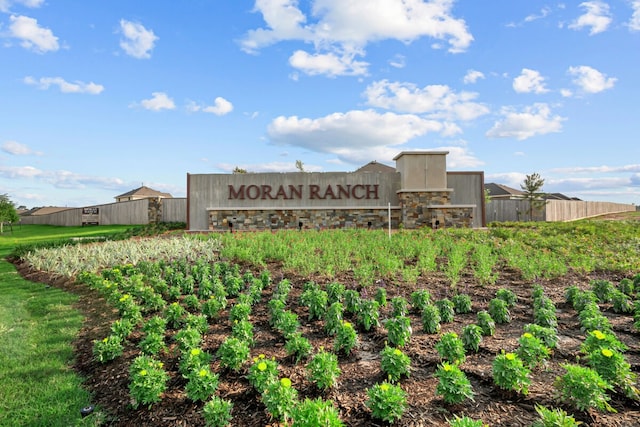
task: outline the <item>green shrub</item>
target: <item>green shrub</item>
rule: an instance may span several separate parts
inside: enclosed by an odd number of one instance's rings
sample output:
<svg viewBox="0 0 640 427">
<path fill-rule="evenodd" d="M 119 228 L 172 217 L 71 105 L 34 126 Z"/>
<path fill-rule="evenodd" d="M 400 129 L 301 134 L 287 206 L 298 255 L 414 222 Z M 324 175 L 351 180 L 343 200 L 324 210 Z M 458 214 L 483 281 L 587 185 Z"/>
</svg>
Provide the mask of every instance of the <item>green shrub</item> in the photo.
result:
<svg viewBox="0 0 640 427">
<path fill-rule="evenodd" d="M 464 314 L 472 312 L 472 302 L 470 296 L 465 294 L 457 294 L 452 297 L 452 301 L 454 306 L 455 313 L 460 314 Z"/>
<path fill-rule="evenodd" d="M 483 336 L 494 336 L 496 326 L 495 322 L 488 311 L 483 310 L 478 312 L 476 316 L 477 318 L 477 324 L 481 327 Z"/>
<path fill-rule="evenodd" d="M 397 348 L 393 348 L 386 345 L 381 352 L 381 369 L 388 377 L 390 381 L 394 382 L 400 380 L 403 376 L 408 377 L 410 374 L 410 369 L 411 361 L 408 355 L 407 355 Z"/>
<path fill-rule="evenodd" d="M 480 344 L 482 341 L 482 337 L 483 331 L 481 327 L 475 324 L 470 324 L 463 327 L 462 332 L 462 341 L 465 349 L 469 351 L 478 352 Z"/>
<path fill-rule="evenodd" d="M 445 403 L 452 404 L 460 403 L 467 399 L 473 400 L 474 393 L 470 382 L 463 371 L 455 364 L 450 364 L 446 362 L 439 366 L 434 375 L 439 381 L 436 387 L 436 395 L 442 396 Z"/>
<path fill-rule="evenodd" d="M 366 391 L 368 398 L 365 405 L 371 410 L 372 417 L 390 423 L 400 419 L 406 410 L 407 406 L 406 392 L 399 386 L 386 382 L 375 385 Z"/>
<path fill-rule="evenodd" d="M 357 317 L 359 325 L 366 331 L 368 331 L 375 327 L 379 326 L 379 304 L 377 301 L 369 299 L 362 299 L 360 302 L 357 313 Z"/>
<path fill-rule="evenodd" d="M 439 341 L 434 345 L 441 359 L 453 364 L 463 363 L 466 357 L 463 343 L 462 341 L 455 332 L 449 332 L 442 335 Z"/>
<path fill-rule="evenodd" d="M 248 343 L 237 338 L 233 337 L 228 337 L 223 342 L 216 353 L 217 356 L 220 360 L 220 364 L 223 368 L 227 368 L 233 371 L 239 371 L 245 361 L 248 359 L 250 351 Z"/>
<path fill-rule="evenodd" d="M 452 301 L 444 297 L 443 299 L 436 301 L 435 304 L 438 309 L 440 316 L 440 322 L 445 323 L 449 323 L 453 321 L 455 313 L 454 309 L 454 305 Z"/>
<path fill-rule="evenodd" d="M 532 427 L 576 427 L 583 423 L 576 421 L 574 417 L 568 414 L 563 410 L 558 408 L 550 409 L 540 405 L 536 405 L 534 410 L 540 415 L 540 420 L 535 421 Z"/>
<path fill-rule="evenodd" d="M 424 309 L 431 301 L 431 296 L 429 292 L 425 289 L 421 289 L 415 291 L 411 293 L 410 298 L 411 304 L 414 312 L 419 313 L 423 313 Z"/>
<path fill-rule="evenodd" d="M 285 377 L 271 383 L 267 385 L 266 389 L 262 394 L 262 401 L 270 415 L 275 419 L 281 422 L 287 422 L 291 417 L 292 412 L 297 404 L 297 398 L 298 394 L 296 389 L 292 385 L 290 379 Z"/>
<path fill-rule="evenodd" d="M 258 393 L 262 394 L 266 389 L 267 385 L 278 380 L 278 363 L 273 359 L 267 359 L 264 354 L 260 354 L 259 356 L 253 359 L 253 362 L 248 371 L 247 378 L 250 384 L 255 388 Z"/>
<path fill-rule="evenodd" d="M 230 423 L 232 419 L 231 411 L 232 413 L 233 404 L 231 401 L 220 398 L 214 395 L 203 407 L 203 416 L 207 427 L 227 427 Z"/>
<path fill-rule="evenodd" d="M 288 337 L 285 344 L 285 348 L 289 356 L 294 358 L 296 364 L 303 360 L 306 360 L 309 356 L 312 350 L 312 346 L 309 340 L 305 337 L 299 332 L 295 332 Z"/>
<path fill-rule="evenodd" d="M 501 324 L 509 323 L 511 321 L 511 317 L 510 313 L 508 309 L 508 303 L 504 299 L 498 298 L 494 298 L 489 301 L 488 311 L 491 317 L 496 323 Z"/>
<path fill-rule="evenodd" d="M 571 364 L 562 365 L 567 372 L 563 375 L 556 378 L 554 385 L 562 402 L 569 404 L 581 411 L 586 411 L 593 408 L 603 411 L 616 412 L 608 403 L 609 397 L 606 392 L 612 390 L 612 386 L 608 383 L 593 369 Z"/>
<path fill-rule="evenodd" d="M 394 346 L 403 347 L 410 340 L 412 333 L 411 323 L 409 318 L 404 316 L 400 316 L 389 319 L 385 322 L 385 326 L 388 332 L 388 339 L 390 343 Z"/>
<path fill-rule="evenodd" d="M 293 426 L 300 427 L 340 427 L 344 426 L 343 422 L 340 420 L 339 413 L 332 401 L 326 401 L 321 398 L 312 400 L 307 398 L 303 401 L 298 403 L 293 409 L 291 416 L 293 422 Z"/>
<path fill-rule="evenodd" d="M 138 356 L 131 364 L 129 370 L 130 381 L 129 386 L 129 391 L 133 401 L 133 405 L 136 409 L 140 405 L 151 405 L 161 400 L 161 395 L 166 389 L 166 385 L 169 378 L 168 374 L 164 371 L 162 362 L 148 356 Z"/>
<path fill-rule="evenodd" d="M 310 381 L 316 385 L 319 389 L 324 390 L 334 386 L 341 373 L 338 362 L 338 358 L 335 354 L 328 352 L 327 353 L 322 347 L 319 352 L 314 355 L 307 366 L 308 377 Z"/>
<path fill-rule="evenodd" d="M 492 365 L 493 371 L 493 379 L 495 384 L 504 390 L 520 392 L 524 395 L 528 394 L 528 388 L 531 382 L 529 377 L 530 371 L 524 365 L 521 359 L 514 353 L 503 353 L 496 356 Z"/>
<path fill-rule="evenodd" d="M 441 326 L 440 324 L 441 318 L 439 309 L 434 305 L 429 304 L 424 307 L 422 314 L 422 319 L 423 329 L 425 333 L 432 334 L 437 334 L 440 330 Z"/>
</svg>

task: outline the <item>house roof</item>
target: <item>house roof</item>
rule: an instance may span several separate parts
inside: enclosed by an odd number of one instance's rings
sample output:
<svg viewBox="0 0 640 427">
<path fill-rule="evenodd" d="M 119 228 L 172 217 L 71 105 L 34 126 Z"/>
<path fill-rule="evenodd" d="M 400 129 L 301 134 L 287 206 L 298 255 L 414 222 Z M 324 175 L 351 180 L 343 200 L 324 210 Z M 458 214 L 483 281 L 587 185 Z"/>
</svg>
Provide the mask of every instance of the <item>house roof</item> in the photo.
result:
<svg viewBox="0 0 640 427">
<path fill-rule="evenodd" d="M 493 183 L 486 183 L 484 188 L 489 191 L 490 197 L 494 197 L 498 198 L 503 197 L 515 197 L 522 196 L 525 194 L 523 191 L 512 188 L 505 185 Z"/>
<path fill-rule="evenodd" d="M 158 191 L 145 186 L 140 187 L 135 189 L 117 196 L 115 197 L 116 199 L 128 197 L 137 196 L 142 198 L 149 197 L 159 197 L 172 198 L 172 194 Z"/>
<path fill-rule="evenodd" d="M 395 168 L 378 162 L 374 160 L 356 170 L 355 172 L 378 172 L 383 173 L 396 172 Z"/>
<path fill-rule="evenodd" d="M 67 210 L 73 208 L 65 207 L 56 207 L 51 206 L 47 207 L 35 207 L 31 209 L 19 212 L 19 215 L 27 216 L 29 215 L 33 216 L 38 215 L 45 215 Z"/>
<path fill-rule="evenodd" d="M 580 199 L 575 197 L 570 197 L 565 195 L 561 193 L 547 193 L 544 198 L 547 200 L 557 200 L 576 201 L 580 201 Z"/>
</svg>

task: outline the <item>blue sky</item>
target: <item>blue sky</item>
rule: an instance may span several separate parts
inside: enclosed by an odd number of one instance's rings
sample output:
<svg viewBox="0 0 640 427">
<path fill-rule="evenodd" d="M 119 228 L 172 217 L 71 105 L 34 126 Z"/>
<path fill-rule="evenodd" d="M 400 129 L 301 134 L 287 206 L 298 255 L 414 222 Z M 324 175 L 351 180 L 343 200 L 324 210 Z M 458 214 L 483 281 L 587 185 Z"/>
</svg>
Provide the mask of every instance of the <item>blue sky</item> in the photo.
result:
<svg viewBox="0 0 640 427">
<path fill-rule="evenodd" d="M 81 206 L 113 202 L 115 196 L 143 185 L 184 198 L 187 173 L 225 173 L 237 166 L 255 172 L 296 170 L 296 159 L 309 171 L 352 171 L 373 160 L 393 165 L 392 157 L 404 150 L 449 150 L 448 170 L 484 170 L 485 180 L 519 188 L 526 174 L 537 172 L 546 180 L 543 190 L 596 201 L 640 203 L 640 109 L 640 0 L 564 2 L 473 0 L 255 0 L 156 0 L 152 2 L 124 0 L 0 0 L 0 194 L 7 193 L 16 204 L 28 206 Z"/>
</svg>

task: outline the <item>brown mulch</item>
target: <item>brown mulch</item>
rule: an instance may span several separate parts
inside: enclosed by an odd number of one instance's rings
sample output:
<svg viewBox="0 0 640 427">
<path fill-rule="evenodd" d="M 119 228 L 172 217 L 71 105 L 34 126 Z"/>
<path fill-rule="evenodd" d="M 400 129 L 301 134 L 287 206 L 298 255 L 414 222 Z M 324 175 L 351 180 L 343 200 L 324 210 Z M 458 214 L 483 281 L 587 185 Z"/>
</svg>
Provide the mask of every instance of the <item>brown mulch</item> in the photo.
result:
<svg viewBox="0 0 640 427">
<path fill-rule="evenodd" d="M 557 306 L 560 343 L 546 366 L 534 370 L 528 396 L 501 391 L 493 384 L 491 370 L 492 359 L 502 350 L 515 351 L 524 324 L 533 322 L 531 302 L 531 283 L 523 281 L 513 272 L 503 271 L 497 285 L 480 287 L 472 277 L 464 277 L 457 289 L 472 296 L 473 314 L 456 314 L 454 322 L 442 325 L 442 332 L 455 331 L 459 333 L 466 324 L 475 323 L 475 312 L 485 309 L 498 288 L 509 288 L 519 296 L 518 304 L 511 312 L 513 319 L 509 325 L 498 325 L 495 337 L 485 337 L 477 354 L 469 354 L 461 367 L 471 381 L 475 393 L 474 400 L 454 405 L 447 404 L 434 393 L 438 381 L 433 375 L 440 360 L 434 346 L 439 336 L 422 332 L 420 315 L 410 313 L 414 336 L 404 350 L 412 359 L 412 375 L 399 383 L 407 393 L 409 406 L 403 417 L 393 425 L 405 427 L 444 426 L 456 415 L 466 415 L 492 426 L 530 426 L 538 417 L 534 409 L 536 404 L 563 408 L 588 426 L 640 426 L 640 404 L 615 393 L 610 402 L 618 413 L 580 412 L 559 404 L 554 397 L 553 379 L 565 372 L 560 364 L 576 362 L 584 336 L 574 310 L 564 302 L 564 288 L 574 284 L 585 289 L 593 278 L 606 278 L 616 283 L 623 277 L 602 273 L 588 276 L 573 274 L 558 279 L 537 281 Z M 170 375 L 167 391 L 160 402 L 149 408 L 132 408 L 128 390 L 128 367 L 138 354 L 137 345 L 142 336 L 134 332 L 130 338 L 123 356 L 106 364 L 97 363 L 92 356 L 93 341 L 108 335 L 111 322 L 117 318 L 117 312 L 86 287 L 30 269 L 18 263 L 17 268 L 26 279 L 55 286 L 79 295 L 78 307 L 85 315 L 85 323 L 75 343 L 75 370 L 86 379 L 84 385 L 93 395 L 92 403 L 106 416 L 105 426 L 203 426 L 202 403 L 192 403 L 184 393 L 185 381 L 177 371 L 177 353 L 173 344 L 160 357 Z M 371 332 L 359 331 L 359 346 L 348 356 L 340 356 L 341 375 L 337 387 L 322 393 L 306 380 L 304 363 L 296 364 L 286 353 L 282 336 L 272 330 L 268 323 L 267 301 L 271 298 L 271 289 L 265 289 L 261 302 L 254 306 L 251 316 L 256 343 L 251 352 L 251 358 L 264 354 L 279 361 L 281 375 L 290 378 L 301 399 L 321 397 L 333 400 L 346 426 L 384 426 L 388 424 L 372 418 L 366 404 L 366 389 L 386 378 L 380 369 L 379 353 L 384 346 L 387 334 L 382 325 Z M 221 376 L 217 395 L 234 401 L 232 426 L 278 426 L 269 417 L 257 394 L 243 375 L 247 372 L 234 373 L 222 370 L 215 358 L 211 368 Z M 294 285 L 288 307 L 297 313 L 302 324 L 302 331 L 315 347 L 333 348 L 333 338 L 326 336 L 319 321 L 307 322 L 307 309 L 297 304 L 303 284 L 310 280 L 326 284 L 329 279 L 300 277 L 283 272 L 278 264 L 269 266 L 274 282 L 287 277 Z M 635 373 L 640 369 L 640 344 L 630 315 L 623 316 L 606 309 L 616 334 L 630 348 L 625 354 Z M 411 292 L 419 288 L 426 288 L 436 300 L 453 294 L 444 277 L 421 277 L 415 285 L 378 283 L 386 287 L 389 301 L 393 296 L 404 296 L 408 300 Z M 220 316 L 220 321 L 211 325 L 202 347 L 213 355 L 230 330 L 226 309 Z M 332 278 L 365 294 L 350 274 Z M 380 321 L 389 317 L 390 307 L 381 309 Z M 368 296 L 373 298 L 374 286 Z"/>
</svg>

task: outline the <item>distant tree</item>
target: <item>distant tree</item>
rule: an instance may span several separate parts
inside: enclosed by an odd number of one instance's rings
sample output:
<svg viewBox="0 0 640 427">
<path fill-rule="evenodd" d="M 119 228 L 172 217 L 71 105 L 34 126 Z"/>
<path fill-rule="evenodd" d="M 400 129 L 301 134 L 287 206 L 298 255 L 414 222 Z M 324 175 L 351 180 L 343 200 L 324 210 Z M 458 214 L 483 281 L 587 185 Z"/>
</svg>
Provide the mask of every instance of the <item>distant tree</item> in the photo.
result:
<svg viewBox="0 0 640 427">
<path fill-rule="evenodd" d="M 545 181 L 537 172 L 530 175 L 526 175 L 525 179 L 521 185 L 521 188 L 524 193 L 523 199 L 529 201 L 529 219 L 532 220 L 534 208 L 538 208 L 544 206 L 545 202 L 544 197 L 545 193 L 541 191 Z"/>
<path fill-rule="evenodd" d="M 19 221 L 19 216 L 15 207 L 15 205 L 9 198 L 7 194 L 2 194 L 0 197 L 0 234 L 3 230 L 4 223 L 11 223 Z"/>
<path fill-rule="evenodd" d="M 304 165 L 302 161 L 300 160 L 296 160 L 295 165 L 299 172 L 305 172 L 304 167 Z"/>
<path fill-rule="evenodd" d="M 243 169 L 238 166 L 237 166 L 233 169 L 232 173 L 235 174 L 246 174 L 247 172 L 247 170 L 245 169 Z"/>
</svg>

